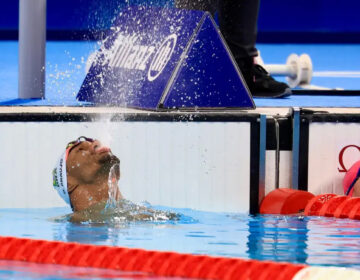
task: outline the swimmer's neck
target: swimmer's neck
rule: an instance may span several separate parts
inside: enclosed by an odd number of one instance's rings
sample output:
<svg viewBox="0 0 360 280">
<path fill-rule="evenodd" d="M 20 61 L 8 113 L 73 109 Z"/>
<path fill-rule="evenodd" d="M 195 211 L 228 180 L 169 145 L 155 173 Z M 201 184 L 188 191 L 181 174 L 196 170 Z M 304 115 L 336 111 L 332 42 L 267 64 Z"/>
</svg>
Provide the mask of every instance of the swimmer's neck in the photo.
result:
<svg viewBox="0 0 360 280">
<path fill-rule="evenodd" d="M 70 193 L 70 197 L 73 207 L 74 212 L 82 211 L 102 202 L 106 202 L 109 197 L 109 183 L 108 178 L 102 178 L 90 183 L 76 185 Z M 118 181 L 112 183 L 116 185 L 115 195 L 115 200 L 119 200 L 123 198 L 118 188 L 117 189 Z"/>
</svg>

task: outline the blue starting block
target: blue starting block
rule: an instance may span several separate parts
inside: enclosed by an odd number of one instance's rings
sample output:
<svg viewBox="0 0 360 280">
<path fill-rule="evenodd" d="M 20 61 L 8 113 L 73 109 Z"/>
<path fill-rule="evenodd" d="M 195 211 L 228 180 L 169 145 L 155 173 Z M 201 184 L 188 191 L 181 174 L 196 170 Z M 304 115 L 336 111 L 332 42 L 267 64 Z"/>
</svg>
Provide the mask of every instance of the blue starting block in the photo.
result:
<svg viewBox="0 0 360 280">
<path fill-rule="evenodd" d="M 242 76 L 230 52 L 210 14 L 206 12 L 171 9 L 136 7 L 130 7 L 122 11 L 109 31 L 90 68 L 77 96 L 77 100 L 92 102 L 97 104 L 123 106 L 150 110 L 167 109 L 190 109 L 237 108 L 248 109 L 256 107 Z"/>
</svg>

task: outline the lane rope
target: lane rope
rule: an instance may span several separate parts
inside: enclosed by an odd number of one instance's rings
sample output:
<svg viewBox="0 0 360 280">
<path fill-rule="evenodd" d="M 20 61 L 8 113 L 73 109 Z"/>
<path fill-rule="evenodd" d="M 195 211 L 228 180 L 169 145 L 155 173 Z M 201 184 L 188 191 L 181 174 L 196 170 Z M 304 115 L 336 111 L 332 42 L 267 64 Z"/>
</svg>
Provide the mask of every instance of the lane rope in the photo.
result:
<svg viewBox="0 0 360 280">
<path fill-rule="evenodd" d="M 360 220 L 360 198 L 331 194 L 322 194 L 316 196 L 308 202 L 304 212 L 304 216 L 319 216 L 340 218 L 344 218 Z"/>
<path fill-rule="evenodd" d="M 314 196 L 311 192 L 296 190 L 288 188 L 279 188 L 268 193 L 262 201 L 260 205 L 260 214 L 278 214 L 283 215 L 302 214 L 305 216 L 316 216 L 327 217 L 344 218 L 360 220 L 360 198 L 342 195 L 338 195 L 331 193 L 327 193 Z"/>
<path fill-rule="evenodd" d="M 352 269 L 339 268 L 309 267 L 304 265 L 266 261 L 246 260 L 235 258 L 213 257 L 209 256 L 185 254 L 170 252 L 151 251 L 140 249 L 92 245 L 54 241 L 36 240 L 11 237 L 0 237 L 0 259 L 5 260 L 30 262 L 42 264 L 53 264 L 69 266 L 86 267 L 119 270 L 125 272 L 143 272 L 153 276 L 166 277 L 181 277 L 201 279 L 248 280 L 265 280 L 269 279 L 286 280 L 303 280 L 360 279 L 360 272 Z"/>
<path fill-rule="evenodd" d="M 54 241 L 36 240 L 11 237 L 0 237 L 0 259 L 5 260 L 30 262 L 42 264 L 56 264 L 60 265 L 120 270 L 124 272 L 142 272 L 161 277 L 181 277 L 201 279 L 226 279 L 249 280 L 247 279 L 262 280 L 270 279 L 291 280 L 305 266 L 296 264 L 272 262 L 268 261 L 246 260 L 235 258 L 213 257 L 209 256 L 185 254 L 170 252 L 151 251 L 140 249 L 92 245 Z"/>
<path fill-rule="evenodd" d="M 41 264 L 53 264 L 70 266 L 121 270 L 123 272 L 139 272 L 146 273 L 151 276 L 168 277 L 181 277 L 197 279 L 250 280 L 266 280 L 270 279 L 285 280 L 327 280 L 360 279 L 360 270 L 332 267 L 312 267 L 296 264 L 266 261 L 248 260 L 236 258 L 215 257 L 200 255 L 195 255 L 170 252 L 150 251 L 148 250 L 83 244 L 55 241 L 38 240 L 10 237 L 0 237 L 0 260 L 29 262 Z"/>
</svg>

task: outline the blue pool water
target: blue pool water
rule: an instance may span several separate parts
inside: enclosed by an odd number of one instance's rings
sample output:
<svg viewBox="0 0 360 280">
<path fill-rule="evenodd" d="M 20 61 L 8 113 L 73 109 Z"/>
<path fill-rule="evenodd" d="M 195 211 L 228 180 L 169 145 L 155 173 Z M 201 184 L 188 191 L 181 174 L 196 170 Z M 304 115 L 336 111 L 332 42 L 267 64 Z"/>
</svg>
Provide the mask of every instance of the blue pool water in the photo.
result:
<svg viewBox="0 0 360 280">
<path fill-rule="evenodd" d="M 359 259 L 360 255 L 360 221 L 353 220 L 316 217 L 255 216 L 244 214 L 203 212 L 186 209 L 169 209 L 181 214 L 179 221 L 151 222 L 129 222 L 93 223 L 74 224 L 60 217 L 70 213 L 69 208 L 52 208 L 48 209 L 0 209 L 0 235 L 39 239 L 54 240 L 102 245 L 106 245 L 188 253 L 262 260 L 280 261 L 313 265 L 350 267 L 360 269 Z M 5 272 L 0 263 L 0 274 Z M 163 207 L 155 207 L 164 210 L 170 210 Z M 57 275 L 55 279 L 64 279 Z"/>
<path fill-rule="evenodd" d="M 71 267 L 56 265 L 41 265 L 32 263 L 28 263 L 16 261 L 0 261 L 0 279 L 25 280 L 39 279 L 44 280 L 67 279 L 128 279 L 156 279 L 143 273 L 131 272 L 123 272 L 115 270 L 87 268 Z M 161 280 L 170 279 L 177 279 L 175 278 L 161 278 Z"/>
</svg>

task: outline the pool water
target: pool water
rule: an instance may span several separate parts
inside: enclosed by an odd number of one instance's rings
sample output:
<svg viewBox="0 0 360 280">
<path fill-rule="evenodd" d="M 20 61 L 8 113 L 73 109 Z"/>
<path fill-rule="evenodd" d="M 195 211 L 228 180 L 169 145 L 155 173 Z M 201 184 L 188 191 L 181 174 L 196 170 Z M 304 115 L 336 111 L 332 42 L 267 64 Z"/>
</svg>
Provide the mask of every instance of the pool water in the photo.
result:
<svg viewBox="0 0 360 280">
<path fill-rule="evenodd" d="M 136 272 L 125 272 L 109 269 L 104 269 L 80 267 L 72 267 L 59 265 L 41 264 L 29 263 L 17 261 L 0 261 L 0 279 L 25 280 L 35 279 L 42 280 L 79 279 L 95 279 L 99 280 L 114 279 L 122 279 L 127 280 L 132 279 L 155 280 L 186 280 L 186 278 L 172 277 L 158 277 L 150 275 L 146 273 Z"/>
<path fill-rule="evenodd" d="M 174 251 L 182 253 L 203 254 L 215 256 L 237 257 L 250 259 L 280 261 L 313 265 L 350 267 L 360 269 L 360 221 L 353 220 L 318 217 L 260 216 L 250 216 L 246 214 L 204 212 L 187 209 L 171 209 L 164 207 L 152 207 L 158 210 L 164 210 L 179 213 L 179 219 L 172 221 L 118 221 L 74 224 L 64 219 L 64 215 L 71 213 L 70 208 L 26 209 L 0 209 L 0 236 L 10 236 L 37 239 L 53 240 L 101 245 L 105 245 L 165 251 Z"/>
</svg>

